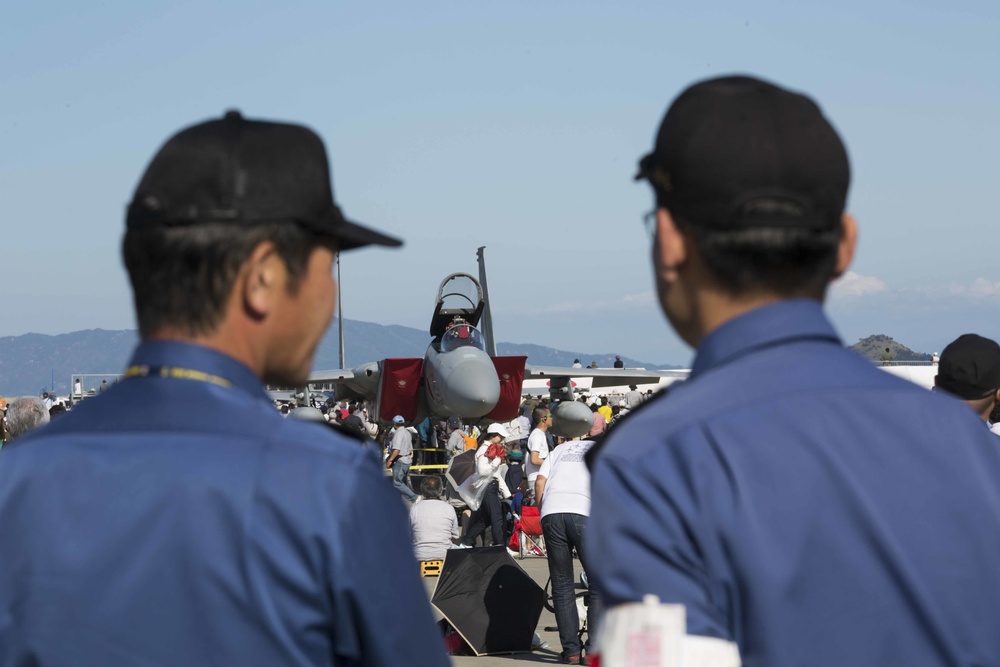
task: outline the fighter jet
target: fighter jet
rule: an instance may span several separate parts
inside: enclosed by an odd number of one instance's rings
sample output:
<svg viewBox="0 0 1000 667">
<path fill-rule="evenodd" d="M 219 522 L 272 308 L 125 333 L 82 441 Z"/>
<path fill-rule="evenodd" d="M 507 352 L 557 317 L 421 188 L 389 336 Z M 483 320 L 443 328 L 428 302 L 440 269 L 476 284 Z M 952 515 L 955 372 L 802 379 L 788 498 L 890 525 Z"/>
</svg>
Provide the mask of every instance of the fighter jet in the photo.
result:
<svg viewBox="0 0 1000 667">
<path fill-rule="evenodd" d="M 456 273 L 447 276 L 440 284 L 429 329 L 430 342 L 423 358 L 388 358 L 349 369 L 338 369 L 314 372 L 309 379 L 310 385 L 330 384 L 334 386 L 333 397 L 338 400 L 365 399 L 374 410 L 368 414 L 389 423 L 396 414 L 402 415 L 409 423 L 417 423 L 429 415 L 443 418 L 453 416 L 474 420 L 485 418 L 503 422 L 516 419 L 526 378 L 536 387 L 545 386 L 553 403 L 553 433 L 567 437 L 584 436 L 593 425 L 593 414 L 589 407 L 575 399 L 578 391 L 611 390 L 630 385 L 659 388 L 688 377 L 690 370 L 605 369 L 528 366 L 524 356 L 501 356 L 497 354 L 491 320 L 483 247 L 478 250 L 479 280 L 468 274 Z M 886 365 L 885 370 L 930 389 L 936 365 Z M 294 392 L 273 392 L 289 399 Z"/>
<path fill-rule="evenodd" d="M 366 399 L 378 419 L 388 422 L 396 415 L 401 415 L 410 423 L 418 422 L 428 415 L 439 417 L 457 416 L 466 419 L 486 418 L 502 422 L 517 418 L 525 376 L 547 381 L 551 398 L 558 402 L 553 412 L 553 432 L 568 437 L 583 435 L 592 427 L 593 413 L 587 406 L 575 400 L 575 384 L 585 377 L 591 389 L 632 384 L 659 385 L 662 381 L 684 378 L 688 371 L 651 371 L 631 369 L 592 369 L 549 367 L 526 367 L 524 356 L 501 356 L 496 353 L 491 321 L 483 247 L 478 250 L 479 280 L 467 273 L 452 273 L 440 283 L 429 329 L 430 342 L 423 358 L 388 358 L 349 369 L 339 369 L 314 372 L 309 379 L 310 384 L 333 384 L 335 399 Z"/>
<path fill-rule="evenodd" d="M 427 414 L 441 417 L 456 416 L 468 419 L 490 418 L 499 421 L 509 421 L 517 416 L 526 357 L 488 355 L 486 338 L 477 328 L 486 305 L 481 285 L 472 275 L 456 272 L 446 277 L 440 285 L 429 329 L 430 342 L 423 358 L 388 358 L 349 370 L 342 369 L 314 372 L 309 378 L 310 384 L 333 383 L 335 399 L 364 398 L 372 404 L 379 419 L 389 421 L 399 413 L 409 422 L 421 421 Z"/>
</svg>

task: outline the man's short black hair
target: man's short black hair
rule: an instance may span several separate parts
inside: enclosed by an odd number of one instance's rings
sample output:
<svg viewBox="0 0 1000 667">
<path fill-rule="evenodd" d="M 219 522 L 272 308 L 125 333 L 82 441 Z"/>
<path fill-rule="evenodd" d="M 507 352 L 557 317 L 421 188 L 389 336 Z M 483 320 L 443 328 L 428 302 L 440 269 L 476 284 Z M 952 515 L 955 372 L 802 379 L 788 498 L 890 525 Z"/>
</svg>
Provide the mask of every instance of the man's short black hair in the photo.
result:
<svg viewBox="0 0 1000 667">
<path fill-rule="evenodd" d="M 534 423 L 537 424 L 541 422 L 544 418 L 550 414 L 550 409 L 546 406 L 542 406 L 540 405 L 533 410 L 533 415 L 532 415 Z"/>
<path fill-rule="evenodd" d="M 245 225 L 214 223 L 185 226 L 154 226 L 127 230 L 122 245 L 123 258 L 130 277 L 140 336 L 146 337 L 165 327 L 175 328 L 188 335 L 206 335 L 217 327 L 240 270 L 258 244 L 267 240 L 274 243 L 289 272 L 291 291 L 295 291 L 303 279 L 311 252 L 321 242 L 321 238 L 301 226 L 287 222 L 267 222 Z"/>
<path fill-rule="evenodd" d="M 691 239 L 704 263 L 721 288 L 737 297 L 757 293 L 769 293 L 784 297 L 802 296 L 817 297 L 822 295 L 834 273 L 839 245 L 843 232 L 842 224 L 830 230 L 786 227 L 750 227 L 739 229 L 721 230 L 713 229 L 675 217 L 675 222 Z"/>
<path fill-rule="evenodd" d="M 436 499 L 441 497 L 443 486 L 441 480 L 438 476 L 432 475 L 423 479 L 420 485 L 420 491 L 422 496 L 429 499 Z"/>
</svg>

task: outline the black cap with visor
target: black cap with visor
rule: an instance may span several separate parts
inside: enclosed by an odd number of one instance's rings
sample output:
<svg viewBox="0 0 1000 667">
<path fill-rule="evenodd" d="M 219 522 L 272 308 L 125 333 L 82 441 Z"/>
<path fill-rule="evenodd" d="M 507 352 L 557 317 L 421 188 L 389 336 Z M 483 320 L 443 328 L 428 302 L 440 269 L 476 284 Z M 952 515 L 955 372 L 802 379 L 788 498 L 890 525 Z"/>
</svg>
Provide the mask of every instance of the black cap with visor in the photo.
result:
<svg viewBox="0 0 1000 667">
<path fill-rule="evenodd" d="M 340 251 L 369 245 L 400 246 L 403 241 L 348 220 L 334 201 L 328 160 L 322 140 L 314 131 L 299 125 L 247 120 L 237 111 L 228 111 L 222 119 L 209 121 L 182 130 L 168 140 L 149 164 L 127 209 L 126 226 L 131 230 L 160 226 L 187 226 L 210 223 L 249 224 L 263 222 L 293 222 L 319 235 L 335 238 Z"/>
<path fill-rule="evenodd" d="M 844 210 L 850 177 L 848 158 L 843 143 L 818 106 L 810 98 L 749 76 L 727 76 L 699 82 L 686 89 L 670 106 L 660 126 L 653 151 L 641 159 L 636 179 L 647 179 L 655 189 L 659 204 L 684 221 L 708 229 L 731 230 L 752 227 L 791 227 L 821 230 L 837 228 Z"/>
</svg>

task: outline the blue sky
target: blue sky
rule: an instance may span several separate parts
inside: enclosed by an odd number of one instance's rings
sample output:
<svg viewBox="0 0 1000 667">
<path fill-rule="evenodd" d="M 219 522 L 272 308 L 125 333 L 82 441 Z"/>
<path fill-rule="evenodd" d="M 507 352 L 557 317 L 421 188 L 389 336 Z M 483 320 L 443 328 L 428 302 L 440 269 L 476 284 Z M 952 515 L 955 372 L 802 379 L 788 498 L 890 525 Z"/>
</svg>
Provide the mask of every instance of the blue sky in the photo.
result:
<svg viewBox="0 0 1000 667">
<path fill-rule="evenodd" d="M 846 342 L 882 332 L 919 351 L 934 351 L 967 330 L 1000 339 L 1000 272 L 997 268 L 995 184 L 1000 178 L 1000 5 L 993 3 L 840 2 L 814 8 L 800 2 L 429 2 L 196 2 L 142 3 L 113 1 L 8 3 L 0 13 L 0 202 L 4 307 L 0 336 L 133 327 L 128 283 L 118 255 L 124 208 L 146 163 L 170 133 L 236 106 L 249 117 L 305 122 L 323 135 L 333 162 L 335 194 L 349 216 L 405 238 L 403 250 L 367 250 L 344 255 L 344 315 L 353 319 L 427 327 L 438 282 L 451 271 L 475 272 L 475 248 L 485 244 L 498 339 L 685 365 L 692 355 L 670 330 L 656 306 L 642 215 L 652 206 L 649 189 L 631 178 L 670 100 L 694 80 L 727 73 L 748 72 L 809 93 L 819 102 L 847 142 L 854 177 L 848 207 L 860 221 L 861 241 L 852 274 L 831 294 L 830 310 Z"/>
</svg>

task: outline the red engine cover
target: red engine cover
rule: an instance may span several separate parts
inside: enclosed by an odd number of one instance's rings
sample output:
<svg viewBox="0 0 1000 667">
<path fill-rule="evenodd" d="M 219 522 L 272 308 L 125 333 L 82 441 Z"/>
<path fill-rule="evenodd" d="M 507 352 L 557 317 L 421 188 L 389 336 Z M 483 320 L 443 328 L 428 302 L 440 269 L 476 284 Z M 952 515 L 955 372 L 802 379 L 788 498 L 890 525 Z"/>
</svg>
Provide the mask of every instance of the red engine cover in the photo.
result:
<svg viewBox="0 0 1000 667">
<path fill-rule="evenodd" d="M 417 358 L 386 358 L 381 363 L 381 373 L 377 398 L 378 418 L 389 423 L 395 415 L 400 415 L 409 423 L 414 420 L 419 402 L 419 394 L 421 386 L 423 359 Z"/>
<path fill-rule="evenodd" d="M 521 401 L 521 395 L 527 357 L 523 356 L 491 357 L 495 367 L 500 383 L 500 397 L 496 406 L 485 418 L 503 422 L 511 421 L 518 416 L 518 411 Z"/>
</svg>

